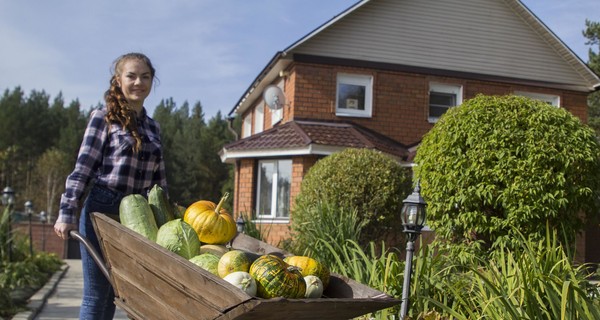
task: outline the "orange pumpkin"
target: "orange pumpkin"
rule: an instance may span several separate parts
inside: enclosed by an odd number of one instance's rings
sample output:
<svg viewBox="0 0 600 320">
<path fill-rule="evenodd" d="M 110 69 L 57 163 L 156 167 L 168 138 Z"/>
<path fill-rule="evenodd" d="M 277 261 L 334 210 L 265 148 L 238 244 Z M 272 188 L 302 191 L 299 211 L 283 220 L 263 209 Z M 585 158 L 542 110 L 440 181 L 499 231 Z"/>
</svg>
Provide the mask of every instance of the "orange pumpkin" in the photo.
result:
<svg viewBox="0 0 600 320">
<path fill-rule="evenodd" d="M 184 221 L 191 225 L 198 235 L 201 242 L 208 244 L 224 244 L 230 241 L 236 235 L 237 231 L 235 222 L 233 218 L 222 206 L 228 196 L 227 192 L 216 206 L 214 202 L 206 200 L 201 200 L 194 203 L 187 208 L 184 214 Z"/>
</svg>

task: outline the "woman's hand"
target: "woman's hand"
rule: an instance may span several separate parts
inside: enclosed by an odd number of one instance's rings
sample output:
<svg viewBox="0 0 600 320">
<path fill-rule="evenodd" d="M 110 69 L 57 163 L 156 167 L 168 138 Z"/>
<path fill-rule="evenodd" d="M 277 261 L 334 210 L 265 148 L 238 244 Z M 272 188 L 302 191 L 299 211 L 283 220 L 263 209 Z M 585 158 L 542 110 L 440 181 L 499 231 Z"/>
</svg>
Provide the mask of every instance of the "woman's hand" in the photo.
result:
<svg viewBox="0 0 600 320">
<path fill-rule="evenodd" d="M 57 234 L 59 238 L 65 240 L 69 238 L 69 232 L 70 230 L 74 230 L 78 229 L 76 224 L 71 224 L 59 222 L 56 222 L 54 226 L 55 233 Z"/>
</svg>

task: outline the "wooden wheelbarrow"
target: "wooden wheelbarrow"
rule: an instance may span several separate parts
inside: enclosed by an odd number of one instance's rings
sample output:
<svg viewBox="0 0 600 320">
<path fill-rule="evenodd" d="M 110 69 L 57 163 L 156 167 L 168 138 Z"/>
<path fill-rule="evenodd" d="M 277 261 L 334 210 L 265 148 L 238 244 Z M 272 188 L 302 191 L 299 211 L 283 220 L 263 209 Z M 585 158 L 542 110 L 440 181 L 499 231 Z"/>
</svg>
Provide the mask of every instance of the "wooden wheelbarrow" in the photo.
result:
<svg viewBox="0 0 600 320">
<path fill-rule="evenodd" d="M 179 319 L 232 319 L 241 320 L 260 319 L 264 320 L 297 319 L 349 319 L 397 305 L 402 301 L 346 277 L 333 274 L 322 298 L 314 299 L 291 299 L 279 298 L 265 299 L 253 297 L 211 273 L 129 229 L 103 214 L 92 213 L 93 222 L 102 250 L 102 256 L 91 246 L 88 240 L 76 231 L 71 231 L 71 236 L 83 244 L 111 283 L 115 292 L 115 304 L 124 310 L 130 318 L 144 320 L 158 319 L 162 320 Z M 232 247 L 259 255 L 270 253 L 287 256 L 289 253 L 244 234 L 238 234 L 231 243 Z"/>
</svg>

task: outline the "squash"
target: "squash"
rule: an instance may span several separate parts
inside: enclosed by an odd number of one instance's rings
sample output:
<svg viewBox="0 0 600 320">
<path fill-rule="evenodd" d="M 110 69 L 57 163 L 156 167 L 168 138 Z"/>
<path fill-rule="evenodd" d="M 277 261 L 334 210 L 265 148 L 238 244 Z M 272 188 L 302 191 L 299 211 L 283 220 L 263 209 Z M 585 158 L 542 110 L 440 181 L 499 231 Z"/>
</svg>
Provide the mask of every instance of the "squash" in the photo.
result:
<svg viewBox="0 0 600 320">
<path fill-rule="evenodd" d="M 174 219 L 173 209 L 167 198 L 165 191 L 159 185 L 155 184 L 148 194 L 148 202 L 152 210 L 156 223 L 159 228 L 165 223 Z"/>
<path fill-rule="evenodd" d="M 223 279 L 228 282 L 239 288 L 251 296 L 256 296 L 257 286 L 256 282 L 248 272 L 241 271 L 237 271 L 226 275 Z"/>
<path fill-rule="evenodd" d="M 201 245 L 200 249 L 200 253 L 210 253 L 215 255 L 219 257 L 219 258 L 224 254 L 230 250 L 224 245 L 216 245 L 204 244 L 206 245 Z"/>
<path fill-rule="evenodd" d="M 183 219 L 184 217 L 185 212 L 187 208 L 183 206 L 176 203 L 171 203 L 172 209 L 173 207 L 173 212 L 174 218 L 178 218 Z"/>
<path fill-rule="evenodd" d="M 189 261 L 202 268 L 217 276 L 218 276 L 218 267 L 219 257 L 213 254 L 209 253 L 205 253 L 192 257 Z"/>
<path fill-rule="evenodd" d="M 324 287 L 322 281 L 316 276 L 312 275 L 304 276 L 304 280 L 306 284 L 306 287 L 305 298 L 319 298 L 323 295 Z"/>
<path fill-rule="evenodd" d="M 192 226 L 196 231 L 201 242 L 208 244 L 224 244 L 230 241 L 237 234 L 237 230 L 235 222 L 233 218 L 222 206 L 228 196 L 227 192 L 216 206 L 212 201 L 201 200 L 194 203 L 187 208 L 184 215 L 184 220 Z"/>
<path fill-rule="evenodd" d="M 257 286 L 257 296 L 263 298 L 272 298 L 276 297 L 293 298 L 304 298 L 306 288 L 306 284 L 302 275 L 296 267 L 288 265 L 284 260 L 277 256 L 268 254 L 261 256 L 254 261 L 251 266 L 249 272 L 252 277 L 256 280 Z"/>
<path fill-rule="evenodd" d="M 131 194 L 122 198 L 119 207 L 119 217 L 121 224 L 130 229 L 155 242 L 156 240 L 158 229 L 152 210 L 146 198 L 139 194 Z"/>
<path fill-rule="evenodd" d="M 322 263 L 314 259 L 307 256 L 289 256 L 284 259 L 285 262 L 291 265 L 298 267 L 303 276 L 314 275 L 318 277 L 322 282 L 325 289 L 328 286 L 330 277 L 330 272 L 328 268 Z"/>
<path fill-rule="evenodd" d="M 238 250 L 232 250 L 223 254 L 220 259 L 218 265 L 218 275 L 222 278 L 233 272 L 240 271 L 248 272 L 250 267 L 251 262 L 249 258 L 244 251 Z"/>
</svg>

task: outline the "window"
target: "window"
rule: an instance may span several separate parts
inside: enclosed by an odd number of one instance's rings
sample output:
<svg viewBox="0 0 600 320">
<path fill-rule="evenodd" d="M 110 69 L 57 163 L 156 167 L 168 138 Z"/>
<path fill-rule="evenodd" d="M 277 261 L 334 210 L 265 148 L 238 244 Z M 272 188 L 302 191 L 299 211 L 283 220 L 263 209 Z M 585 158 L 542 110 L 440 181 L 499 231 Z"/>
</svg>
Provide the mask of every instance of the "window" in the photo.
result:
<svg viewBox="0 0 600 320">
<path fill-rule="evenodd" d="M 271 126 L 273 126 L 283 119 L 283 108 L 276 110 L 271 109 Z"/>
<path fill-rule="evenodd" d="M 457 106 L 462 103 L 462 86 L 432 83 L 431 82 L 429 92 L 429 112 L 428 121 L 434 123 L 451 107 Z"/>
<path fill-rule="evenodd" d="M 515 95 L 527 97 L 534 99 L 540 100 L 549 104 L 553 106 L 560 107 L 560 97 L 557 95 L 546 94 L 529 92 L 515 92 Z"/>
<path fill-rule="evenodd" d="M 367 117 L 371 117 L 372 113 L 372 88 L 373 76 L 364 75 L 338 74 L 337 81 L 336 108 L 336 115 L 341 116 Z"/>
<path fill-rule="evenodd" d="M 242 138 L 245 138 L 250 136 L 252 132 L 252 113 L 249 112 L 244 118 L 243 121 L 243 127 Z"/>
<path fill-rule="evenodd" d="M 289 218 L 290 206 L 290 195 L 292 171 L 292 160 L 263 160 L 259 161 L 258 169 L 256 210 L 258 218 L 269 218 L 273 219 L 282 218 Z"/>
<path fill-rule="evenodd" d="M 264 101 L 260 100 L 262 101 L 257 105 L 255 109 L 254 124 L 254 133 L 256 134 L 262 132 L 264 128 Z"/>
</svg>

